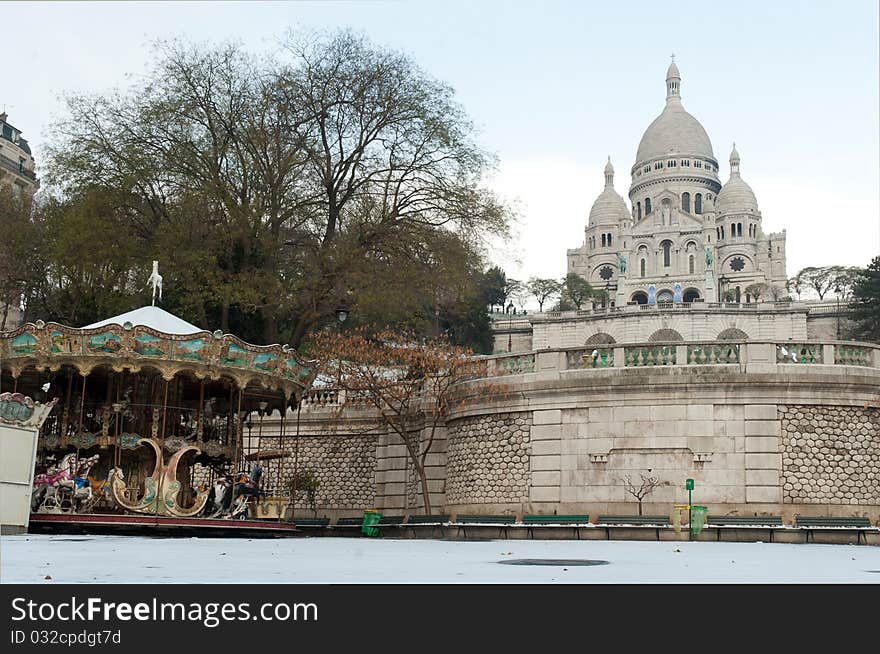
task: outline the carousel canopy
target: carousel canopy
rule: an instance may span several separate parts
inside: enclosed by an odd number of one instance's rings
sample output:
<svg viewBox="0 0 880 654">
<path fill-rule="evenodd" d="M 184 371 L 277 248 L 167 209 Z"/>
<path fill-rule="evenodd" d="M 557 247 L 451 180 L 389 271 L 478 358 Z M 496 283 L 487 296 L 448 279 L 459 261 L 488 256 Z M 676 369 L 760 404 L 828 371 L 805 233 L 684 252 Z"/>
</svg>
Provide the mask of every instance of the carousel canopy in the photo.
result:
<svg viewBox="0 0 880 654">
<path fill-rule="evenodd" d="M 102 327 L 113 324 L 124 326 L 127 321 L 133 326 L 145 326 L 167 334 L 182 335 L 194 334 L 203 330 L 156 306 L 145 306 L 135 310 L 88 325 L 82 328 L 87 329 Z"/>
</svg>

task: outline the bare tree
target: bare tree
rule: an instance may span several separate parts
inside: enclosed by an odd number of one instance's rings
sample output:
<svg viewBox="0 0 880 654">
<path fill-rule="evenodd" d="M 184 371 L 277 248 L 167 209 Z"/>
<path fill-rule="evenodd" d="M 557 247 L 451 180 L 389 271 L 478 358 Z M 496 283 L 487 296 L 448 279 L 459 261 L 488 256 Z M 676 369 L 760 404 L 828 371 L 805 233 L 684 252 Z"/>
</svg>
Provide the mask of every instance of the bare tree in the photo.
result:
<svg viewBox="0 0 880 654">
<path fill-rule="evenodd" d="M 425 513 L 430 515 L 431 505 L 425 462 L 455 400 L 453 389 L 457 383 L 485 374 L 485 362 L 471 356 L 471 351 L 450 344 L 442 339 L 418 340 L 411 334 L 384 331 L 372 334 L 364 327 L 343 333 L 327 331 L 316 336 L 310 352 L 322 362 L 322 368 L 328 379 L 334 379 L 338 388 L 344 391 L 350 400 L 358 401 L 372 408 L 375 414 L 374 428 L 383 429 L 399 438 L 406 448 L 408 457 L 420 482 Z"/>
<path fill-rule="evenodd" d="M 653 493 L 656 488 L 666 484 L 661 481 L 659 476 L 652 476 L 639 473 L 641 481 L 638 485 L 632 481 L 631 477 L 628 475 L 622 479 L 625 491 L 635 497 L 638 503 L 639 516 L 643 515 L 643 509 L 642 504 L 645 497 Z"/>
</svg>

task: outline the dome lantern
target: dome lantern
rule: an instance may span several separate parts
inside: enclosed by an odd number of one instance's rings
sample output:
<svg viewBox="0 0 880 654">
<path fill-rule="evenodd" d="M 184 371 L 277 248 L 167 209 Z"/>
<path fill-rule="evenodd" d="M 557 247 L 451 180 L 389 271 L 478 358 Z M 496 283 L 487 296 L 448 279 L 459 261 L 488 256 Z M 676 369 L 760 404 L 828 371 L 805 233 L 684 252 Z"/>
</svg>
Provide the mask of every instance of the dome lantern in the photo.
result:
<svg viewBox="0 0 880 654">
<path fill-rule="evenodd" d="M 674 52 L 671 56 L 671 62 L 666 74 L 667 98 L 667 102 L 670 102 L 671 100 L 680 98 L 680 88 L 681 78 L 679 70 L 674 59 L 675 57 Z"/>
</svg>

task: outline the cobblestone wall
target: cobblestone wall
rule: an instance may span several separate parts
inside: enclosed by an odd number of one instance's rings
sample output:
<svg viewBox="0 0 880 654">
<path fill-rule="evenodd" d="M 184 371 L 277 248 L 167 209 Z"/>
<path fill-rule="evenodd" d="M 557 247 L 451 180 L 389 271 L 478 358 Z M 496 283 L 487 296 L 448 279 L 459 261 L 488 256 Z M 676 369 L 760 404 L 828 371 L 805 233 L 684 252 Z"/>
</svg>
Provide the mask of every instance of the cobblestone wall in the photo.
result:
<svg viewBox="0 0 880 654">
<path fill-rule="evenodd" d="M 508 413 L 463 419 L 450 425 L 447 449 L 447 504 L 524 502 L 528 500 L 530 476 L 529 465 L 529 454 L 531 413 Z"/>
<path fill-rule="evenodd" d="M 880 500 L 880 414 L 877 410 L 846 407 L 812 406 L 780 406 L 784 503 L 876 505 Z"/>
<path fill-rule="evenodd" d="M 366 508 L 374 505 L 376 487 L 375 480 L 377 440 L 375 436 L 323 436 L 299 438 L 298 465 L 301 470 L 310 470 L 318 479 L 320 484 L 317 491 L 317 508 L 336 509 Z M 279 491 L 285 495 L 294 471 L 294 455 L 284 458 Z M 267 466 L 267 488 L 276 486 L 274 462 Z M 277 446 L 277 440 L 263 437 L 263 445 L 268 449 Z M 300 497 L 296 506 L 305 508 L 304 499 Z M 285 448 L 293 449 L 293 444 L 285 438 Z"/>
</svg>

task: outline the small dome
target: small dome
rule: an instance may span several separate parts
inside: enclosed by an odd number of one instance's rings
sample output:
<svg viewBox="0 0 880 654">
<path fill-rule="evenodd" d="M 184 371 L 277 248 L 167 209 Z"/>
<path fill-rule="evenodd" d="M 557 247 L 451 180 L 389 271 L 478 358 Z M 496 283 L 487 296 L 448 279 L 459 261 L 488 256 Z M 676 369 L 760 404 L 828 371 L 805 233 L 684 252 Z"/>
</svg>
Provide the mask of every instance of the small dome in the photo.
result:
<svg viewBox="0 0 880 654">
<path fill-rule="evenodd" d="M 593 204 L 589 216 L 589 225 L 616 223 L 622 220 L 629 220 L 631 216 L 623 198 L 614 190 L 613 181 L 614 170 L 609 158 L 604 170 L 605 187 Z"/>
<path fill-rule="evenodd" d="M 759 210 L 756 197 L 750 186 L 737 174 L 732 174 L 730 179 L 722 188 L 718 195 L 716 204 L 719 214 L 727 214 L 748 211 L 758 212 Z"/>
<path fill-rule="evenodd" d="M 668 68 L 666 75 L 667 80 L 675 78 L 681 79 L 680 73 L 678 68 L 673 59 Z"/>
<path fill-rule="evenodd" d="M 622 220 L 629 220 L 631 216 L 623 198 L 612 188 L 606 187 L 593 204 L 589 216 L 589 225 L 600 224 L 617 223 Z"/>
<path fill-rule="evenodd" d="M 749 185 L 740 176 L 740 156 L 734 144 L 730 157 L 730 179 L 722 188 L 717 197 L 718 214 L 738 213 L 745 211 L 759 212 L 758 204 L 754 193 Z"/>
</svg>

